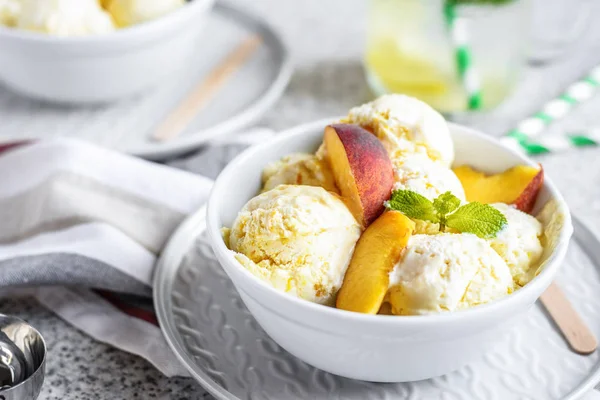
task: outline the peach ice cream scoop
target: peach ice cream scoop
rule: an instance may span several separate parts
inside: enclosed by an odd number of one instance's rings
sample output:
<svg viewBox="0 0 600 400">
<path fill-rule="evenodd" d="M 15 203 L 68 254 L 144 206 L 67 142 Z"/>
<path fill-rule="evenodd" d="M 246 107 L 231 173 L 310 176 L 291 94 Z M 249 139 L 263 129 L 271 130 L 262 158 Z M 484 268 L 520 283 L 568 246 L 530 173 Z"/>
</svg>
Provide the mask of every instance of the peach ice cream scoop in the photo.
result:
<svg viewBox="0 0 600 400">
<path fill-rule="evenodd" d="M 0 0 L 0 24 L 8 26 L 13 26 L 15 25 L 21 10 L 21 0 Z"/>
<path fill-rule="evenodd" d="M 410 190 L 418 193 L 432 200 L 444 193 L 449 191 L 457 197 L 463 202 L 466 200 L 464 191 L 461 183 L 453 171 L 440 163 L 432 160 L 420 154 L 415 154 L 404 157 L 391 160 L 394 167 L 394 190 Z"/>
<path fill-rule="evenodd" d="M 19 14 L 14 24 L 17 28 L 60 36 L 79 36 L 112 32 L 116 28 L 110 15 L 102 9 L 96 0 L 22 0 Z"/>
<path fill-rule="evenodd" d="M 357 124 L 375 134 L 384 144 L 389 153 L 394 157 L 399 153 L 403 154 L 413 152 L 423 152 L 434 159 L 439 161 L 447 167 L 451 165 L 454 159 L 454 149 L 449 130 L 445 120 L 442 115 L 425 103 L 415 98 L 399 94 L 391 94 L 382 96 L 369 103 L 351 109 L 343 122 Z"/>
<path fill-rule="evenodd" d="M 522 286 L 529 282 L 533 277 L 530 272 L 535 272 L 535 268 L 531 268 L 537 264 L 543 253 L 543 247 L 540 240 L 543 232 L 542 225 L 536 218 L 519 210 L 513 206 L 501 203 L 491 204 L 501 212 L 506 218 L 508 222 L 504 229 L 499 232 L 496 237 L 490 240 L 491 247 L 504 259 L 510 270 L 514 280 L 518 285 Z"/>
<path fill-rule="evenodd" d="M 508 267 L 504 261 L 490 246 L 486 241 L 471 234 L 457 234 L 446 233 L 435 235 L 412 235 L 399 261 L 390 273 L 389 277 L 390 287 L 385 299 L 390 303 L 393 313 L 397 315 L 413 315 L 452 311 L 480 305 L 508 295 L 513 291 L 513 281 Z"/>
<path fill-rule="evenodd" d="M 339 193 L 334 177 L 328 162 L 323 158 L 316 155 L 304 153 L 295 153 L 284 157 L 277 161 L 269 164 L 264 168 L 262 177 L 263 183 L 263 187 L 262 191 L 267 191 L 272 189 L 279 185 L 284 184 L 319 186 L 327 190 L 335 193 Z"/>
<path fill-rule="evenodd" d="M 237 260 L 253 274 L 271 285 L 276 289 L 316 303 L 333 305 L 353 253 L 355 245 L 361 233 L 361 228 L 349 210 L 339 197 L 320 187 L 293 185 L 280 185 L 251 199 L 239 213 L 225 239 L 230 249 L 236 253 Z"/>
</svg>

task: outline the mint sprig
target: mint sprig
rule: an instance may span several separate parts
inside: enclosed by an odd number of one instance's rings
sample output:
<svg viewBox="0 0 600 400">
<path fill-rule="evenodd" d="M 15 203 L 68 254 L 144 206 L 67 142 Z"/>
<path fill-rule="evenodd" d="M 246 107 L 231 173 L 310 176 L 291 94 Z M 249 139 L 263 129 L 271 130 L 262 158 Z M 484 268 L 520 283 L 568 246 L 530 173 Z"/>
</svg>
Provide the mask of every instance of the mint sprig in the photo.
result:
<svg viewBox="0 0 600 400">
<path fill-rule="evenodd" d="M 444 230 L 447 225 L 447 215 L 452 212 L 459 208 L 460 204 L 460 199 L 453 195 L 451 192 L 447 191 L 441 195 L 436 198 L 433 202 L 433 206 L 436 211 L 439 220 L 440 226 L 440 230 Z"/>
<path fill-rule="evenodd" d="M 440 231 L 444 232 L 447 226 L 460 232 L 472 233 L 481 238 L 492 238 L 508 224 L 505 216 L 499 211 L 490 205 L 472 202 L 460 207 L 460 200 L 449 191 L 442 194 L 432 201 L 414 191 L 406 190 L 394 190 L 392 194 L 390 200 L 385 203 L 386 208 L 401 212 L 410 218 L 424 220 L 440 224 Z"/>
<path fill-rule="evenodd" d="M 482 238 L 491 238 L 495 237 L 497 233 L 504 228 L 507 223 L 505 216 L 501 212 L 495 208 L 486 204 L 482 204 L 477 202 L 472 202 L 459 208 L 452 214 L 447 217 L 447 225 L 461 232 L 468 232 L 473 233 Z"/>
<path fill-rule="evenodd" d="M 408 190 L 396 190 L 392 192 L 390 200 L 385 203 L 385 206 L 390 209 L 400 211 L 407 216 L 414 219 L 428 220 L 437 222 L 437 214 L 434 207 L 434 204 L 425 197 L 416 192 Z"/>
</svg>

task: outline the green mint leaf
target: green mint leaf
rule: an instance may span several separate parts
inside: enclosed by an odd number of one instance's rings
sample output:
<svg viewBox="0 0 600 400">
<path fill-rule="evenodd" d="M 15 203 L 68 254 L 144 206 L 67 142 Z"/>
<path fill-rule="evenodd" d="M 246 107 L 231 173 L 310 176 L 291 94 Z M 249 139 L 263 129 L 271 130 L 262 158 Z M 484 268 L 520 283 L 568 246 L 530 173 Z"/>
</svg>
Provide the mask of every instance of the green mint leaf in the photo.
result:
<svg viewBox="0 0 600 400">
<path fill-rule="evenodd" d="M 454 211 L 459 207 L 461 202 L 459 198 L 458 198 L 449 191 L 447 191 L 436 198 L 433 202 L 433 206 L 435 210 L 439 215 L 443 216 Z"/>
<path fill-rule="evenodd" d="M 440 221 L 436 213 L 433 204 L 429 199 L 413 191 L 407 190 L 394 190 L 389 201 L 385 202 L 385 206 L 389 209 L 395 210 L 401 212 L 410 218 L 430 221 L 436 223 Z"/>
<path fill-rule="evenodd" d="M 446 225 L 461 232 L 472 233 L 481 238 L 494 238 L 498 232 L 504 228 L 507 223 L 505 216 L 501 212 L 489 205 L 476 202 L 472 202 L 459 208 L 452 214 L 446 218 Z"/>
</svg>

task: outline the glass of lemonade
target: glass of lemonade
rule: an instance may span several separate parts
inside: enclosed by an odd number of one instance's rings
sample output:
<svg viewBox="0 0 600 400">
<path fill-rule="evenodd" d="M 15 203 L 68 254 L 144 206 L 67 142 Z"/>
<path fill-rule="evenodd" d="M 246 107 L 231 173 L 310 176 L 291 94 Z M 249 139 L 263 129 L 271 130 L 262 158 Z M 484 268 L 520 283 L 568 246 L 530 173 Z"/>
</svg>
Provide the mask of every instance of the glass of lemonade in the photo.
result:
<svg viewBox="0 0 600 400">
<path fill-rule="evenodd" d="M 457 52 L 444 11 L 448 1 L 454 1 L 453 8 L 457 17 L 466 22 L 464 33 L 467 37 L 468 49 L 479 84 L 481 100 L 479 109 L 485 110 L 497 106 L 515 87 L 520 70 L 524 67 L 528 53 L 528 39 L 531 23 L 531 0 L 370 0 L 368 20 L 365 66 L 368 83 L 377 96 L 386 93 L 402 93 L 419 98 L 443 113 L 455 113 L 469 111 L 469 98 L 458 69 Z"/>
</svg>

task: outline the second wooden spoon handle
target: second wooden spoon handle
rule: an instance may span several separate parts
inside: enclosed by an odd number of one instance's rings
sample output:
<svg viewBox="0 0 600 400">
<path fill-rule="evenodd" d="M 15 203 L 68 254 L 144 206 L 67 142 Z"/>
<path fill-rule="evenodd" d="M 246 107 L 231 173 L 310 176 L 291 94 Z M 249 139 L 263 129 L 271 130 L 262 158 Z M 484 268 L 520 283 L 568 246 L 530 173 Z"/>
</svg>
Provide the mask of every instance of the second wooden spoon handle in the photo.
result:
<svg viewBox="0 0 600 400">
<path fill-rule="evenodd" d="M 557 284 L 553 282 L 541 296 L 540 300 L 554 321 L 568 343 L 572 350 L 579 354 L 587 355 L 593 352 L 597 349 L 597 339 L 574 308 Z"/>
</svg>

